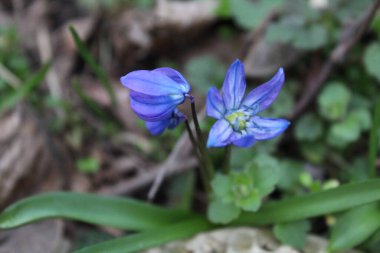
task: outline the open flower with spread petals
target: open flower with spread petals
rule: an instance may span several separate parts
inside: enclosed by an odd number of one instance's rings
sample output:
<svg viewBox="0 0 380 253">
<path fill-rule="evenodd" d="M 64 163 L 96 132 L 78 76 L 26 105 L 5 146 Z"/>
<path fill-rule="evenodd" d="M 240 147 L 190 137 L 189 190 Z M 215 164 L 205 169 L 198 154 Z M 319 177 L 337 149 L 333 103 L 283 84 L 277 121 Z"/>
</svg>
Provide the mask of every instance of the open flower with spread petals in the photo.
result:
<svg viewBox="0 0 380 253">
<path fill-rule="evenodd" d="M 283 132 L 289 125 L 289 121 L 282 119 L 276 119 L 264 118 L 256 115 L 271 105 L 279 93 L 285 79 L 283 70 L 281 67 L 272 79 L 251 91 L 244 97 L 246 86 L 244 67 L 240 61 L 236 60 L 229 68 L 224 81 L 221 93 L 214 87 L 210 88 L 207 98 L 206 107 L 206 111 L 208 116 L 218 119 L 211 129 L 208 139 L 207 147 L 221 147 L 231 144 L 242 147 L 249 147 L 255 144 L 255 142 L 274 138 Z"/>
<path fill-rule="evenodd" d="M 177 106 L 185 101 L 186 94 L 188 94 L 190 90 L 190 86 L 183 76 L 176 70 L 169 68 L 159 68 L 151 71 L 145 70 L 140 70 L 131 72 L 121 78 L 120 80 L 123 85 L 131 90 L 130 96 L 131 106 L 133 110 L 137 115 L 137 116 L 146 121 L 161 121 L 172 117 L 173 112 Z"/>
</svg>

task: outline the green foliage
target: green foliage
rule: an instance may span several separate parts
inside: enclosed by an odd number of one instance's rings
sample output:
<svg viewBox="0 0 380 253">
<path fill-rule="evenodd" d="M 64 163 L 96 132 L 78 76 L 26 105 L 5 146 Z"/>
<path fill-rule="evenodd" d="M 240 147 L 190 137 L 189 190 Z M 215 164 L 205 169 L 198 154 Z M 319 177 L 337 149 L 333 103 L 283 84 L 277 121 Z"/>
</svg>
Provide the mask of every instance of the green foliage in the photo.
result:
<svg viewBox="0 0 380 253">
<path fill-rule="evenodd" d="M 327 141 L 331 146 L 338 148 L 344 148 L 351 143 L 358 140 L 362 131 L 367 130 L 371 124 L 371 120 L 370 115 L 368 111 L 364 109 L 358 109 L 350 112 L 349 113 L 346 118 L 341 121 L 334 123 L 329 130 Z"/>
<path fill-rule="evenodd" d="M 279 170 L 278 168 L 279 175 L 278 188 L 286 192 L 292 193 L 293 194 L 297 193 L 299 186 L 299 179 L 302 172 L 304 171 L 303 166 L 301 163 L 295 160 L 285 159 L 287 160 L 283 160 L 279 161 Z"/>
<path fill-rule="evenodd" d="M 76 161 L 76 166 L 79 171 L 86 173 L 92 173 L 97 172 L 100 168 L 100 163 L 98 159 L 94 157 L 83 157 L 85 158 L 81 158 Z"/>
<path fill-rule="evenodd" d="M 271 1 L 259 0 L 254 2 L 247 0 L 230 0 L 230 6 L 231 14 L 235 20 L 238 25 L 243 28 L 249 30 L 255 28 L 266 18 L 271 10 L 281 8 L 284 3 L 284 0 L 275 0 Z"/>
<path fill-rule="evenodd" d="M 266 36 L 266 40 L 270 43 L 289 43 L 295 47 L 300 49 L 304 49 L 308 50 L 315 49 L 319 48 L 323 46 L 327 43 L 327 31 L 322 25 L 318 24 L 314 24 L 306 25 L 304 20 L 300 17 L 288 17 L 290 18 L 285 18 L 278 23 L 272 24 L 268 29 Z M 286 33 L 282 32 L 286 30 Z"/>
<path fill-rule="evenodd" d="M 365 50 L 363 59 L 365 67 L 368 73 L 374 77 L 379 81 L 380 81 L 380 73 L 378 68 L 380 65 L 380 43 L 376 42 L 374 42 L 368 46 Z"/>
<path fill-rule="evenodd" d="M 98 196 L 90 194 L 78 193 L 69 193 L 57 192 L 38 195 L 24 199 L 8 207 L 4 212 L 0 214 L 0 229 L 12 228 L 43 219 L 52 218 L 65 218 L 99 225 L 132 230 L 143 230 L 161 227 L 191 216 L 189 213 L 182 211 L 169 210 L 127 198 Z"/>
<path fill-rule="evenodd" d="M 302 221 L 298 221 L 289 223 L 284 223 L 275 225 L 274 229 L 274 233 L 277 239 L 278 239 L 284 244 L 290 245 L 291 246 L 295 248 L 302 249 L 305 245 L 307 234 L 311 227 L 309 222 L 306 220 L 300 220 Z"/>
<path fill-rule="evenodd" d="M 346 114 L 351 95 L 351 91 L 347 89 L 345 85 L 339 82 L 329 82 L 323 89 L 319 95 L 318 98 L 319 113 L 326 119 L 331 121 L 336 120 L 343 118 Z"/>
<path fill-rule="evenodd" d="M 227 223 L 237 218 L 241 210 L 254 212 L 258 210 L 261 205 L 263 198 L 274 190 L 274 188 L 279 179 L 278 174 L 278 164 L 276 160 L 266 155 L 260 155 L 255 158 L 241 171 L 234 171 L 227 175 L 217 174 L 212 181 L 211 184 L 213 192 L 213 197 L 209 208 L 208 215 L 210 220 L 217 223 Z"/>
<path fill-rule="evenodd" d="M 186 65 L 185 69 L 188 77 L 188 81 L 197 89 L 202 93 L 206 93 L 211 86 L 215 86 L 220 87 L 223 81 L 226 69 L 224 65 L 216 58 L 210 55 L 203 55 L 201 56 L 192 58 Z"/>
<path fill-rule="evenodd" d="M 379 148 L 379 139 L 380 133 L 379 135 L 380 123 L 380 96 L 377 96 L 377 99 L 374 112 L 373 121 L 370 134 L 369 147 L 369 154 L 368 159 L 369 173 L 371 177 L 375 177 L 376 175 L 376 158 Z"/>
<path fill-rule="evenodd" d="M 38 72 L 27 81 L 19 88 L 16 90 L 12 92 L 5 98 L 1 101 L 0 102 L 0 115 L 6 110 L 10 108 L 20 101 L 22 99 L 30 94 L 37 86 L 41 84 L 42 81 L 45 77 L 50 67 L 50 64 L 45 64 Z"/>
<path fill-rule="evenodd" d="M 314 141 L 322 137 L 323 131 L 323 125 L 321 121 L 316 115 L 309 113 L 304 115 L 303 115 L 296 124 L 295 129 L 295 136 L 297 140 L 306 141 Z"/>
<path fill-rule="evenodd" d="M 137 252 L 172 241 L 186 238 L 200 232 L 213 228 L 214 227 L 203 218 L 196 218 L 194 219 L 189 219 L 173 224 L 168 225 L 161 228 L 147 231 L 111 240 L 91 246 L 75 252 L 73 253 L 105 253 L 103 252 L 112 253 L 130 253 Z"/>
<path fill-rule="evenodd" d="M 323 162 L 326 156 L 327 151 L 325 142 L 312 142 L 314 143 L 309 142 L 308 142 L 301 143 L 301 147 L 300 145 L 302 155 L 309 161 L 316 164 L 319 164 Z"/>
<path fill-rule="evenodd" d="M 336 188 L 290 198 L 278 201 L 272 201 L 265 204 L 263 206 L 259 211 L 254 213 L 250 212 L 243 212 L 238 219 L 233 222 L 234 225 L 262 225 L 275 224 L 300 220 L 304 219 L 343 211 L 348 209 L 380 200 L 380 178 L 363 182 L 343 185 Z"/>
<path fill-rule="evenodd" d="M 191 210 L 191 206 L 194 193 L 195 183 L 195 175 L 194 171 L 190 171 L 177 177 L 173 178 L 167 190 L 169 201 L 168 205 L 172 208 L 189 211 Z"/>
<path fill-rule="evenodd" d="M 329 252 L 338 252 L 343 250 L 350 249 L 362 243 L 378 230 L 380 229 L 380 212 L 379 208 L 378 203 L 373 203 L 354 208 L 350 210 L 337 219 L 337 223 L 333 226 L 331 236 L 329 247 Z"/>
<path fill-rule="evenodd" d="M 72 36 L 76 45 L 81 56 L 95 74 L 103 87 L 108 94 L 113 106 L 116 106 L 116 98 L 112 85 L 109 80 L 107 75 L 102 68 L 95 60 L 86 46 L 80 38 L 74 27 L 70 26 L 69 29 Z"/>
</svg>

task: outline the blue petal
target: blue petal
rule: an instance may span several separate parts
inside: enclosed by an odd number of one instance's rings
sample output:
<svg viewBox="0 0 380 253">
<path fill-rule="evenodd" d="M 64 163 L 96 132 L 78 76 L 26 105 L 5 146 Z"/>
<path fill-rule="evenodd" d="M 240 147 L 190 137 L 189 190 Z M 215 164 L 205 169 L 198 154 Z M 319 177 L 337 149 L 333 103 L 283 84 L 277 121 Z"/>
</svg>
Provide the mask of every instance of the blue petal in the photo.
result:
<svg viewBox="0 0 380 253">
<path fill-rule="evenodd" d="M 231 126 L 228 121 L 224 119 L 220 119 L 214 124 L 209 133 L 209 135 L 207 143 L 207 147 L 220 147 L 225 146 L 231 143 L 231 142 L 230 138 L 233 133 L 233 130 Z"/>
<path fill-rule="evenodd" d="M 252 147 L 255 144 L 256 140 L 254 136 L 252 135 L 245 135 L 237 134 L 239 135 L 235 135 L 234 139 L 235 139 L 232 143 L 236 146 L 246 148 Z"/>
<path fill-rule="evenodd" d="M 178 126 L 178 125 L 186 120 L 186 116 L 176 108 L 174 111 L 169 124 L 168 127 L 168 129 L 173 129 Z"/>
<path fill-rule="evenodd" d="M 181 112 L 177 109 L 175 109 L 169 118 L 163 120 L 157 121 L 151 122 L 153 121 L 146 121 L 146 126 L 149 131 L 152 135 L 158 135 L 162 134 L 165 130 L 166 128 L 171 129 L 173 129 L 186 119 L 186 116 Z"/>
<path fill-rule="evenodd" d="M 170 118 L 159 121 L 152 122 L 150 121 L 146 121 L 146 127 L 151 134 L 154 135 L 158 135 L 162 134 L 169 125 L 170 123 Z"/>
<path fill-rule="evenodd" d="M 278 95 L 285 80 L 284 72 L 282 68 L 280 68 L 273 78 L 267 82 L 261 85 L 250 92 L 245 98 L 242 103 L 242 105 L 249 107 L 254 109 L 256 113 L 260 112 L 266 109 L 270 105 L 271 105 Z"/>
<path fill-rule="evenodd" d="M 183 93 L 188 93 L 190 90 L 190 86 L 184 77 L 177 71 L 171 68 L 165 67 L 161 68 L 158 68 L 152 71 L 153 72 L 161 73 L 167 76 L 177 83 L 180 86 Z"/>
<path fill-rule="evenodd" d="M 130 95 L 131 106 L 134 112 L 142 119 L 148 121 L 158 121 L 170 117 L 170 115 L 178 104 L 182 103 L 185 97 L 181 94 L 177 95 L 163 96 L 152 96 L 146 95 L 132 91 Z"/>
<path fill-rule="evenodd" d="M 224 115 L 226 110 L 221 96 L 219 91 L 214 87 L 211 87 L 208 92 L 207 96 L 206 105 L 206 112 L 208 116 L 218 119 L 223 118 Z"/>
<path fill-rule="evenodd" d="M 225 106 L 227 110 L 235 109 L 239 108 L 243 97 L 245 92 L 246 86 L 244 68 L 243 64 L 237 59 L 229 68 L 224 81 L 222 89 L 222 94 Z"/>
<path fill-rule="evenodd" d="M 247 126 L 248 126 L 248 132 L 254 136 L 256 140 L 266 140 L 274 138 L 286 130 L 290 124 L 290 122 L 286 120 L 282 119 L 276 119 L 264 118 L 257 116 L 252 116 L 251 120 Z"/>
<path fill-rule="evenodd" d="M 138 70 L 139 71 L 134 71 L 120 78 L 122 84 L 133 91 L 148 95 L 155 96 L 159 96 L 173 94 L 183 94 L 183 87 L 176 82 L 176 81 L 164 74 L 160 71 L 156 71 Z"/>
</svg>

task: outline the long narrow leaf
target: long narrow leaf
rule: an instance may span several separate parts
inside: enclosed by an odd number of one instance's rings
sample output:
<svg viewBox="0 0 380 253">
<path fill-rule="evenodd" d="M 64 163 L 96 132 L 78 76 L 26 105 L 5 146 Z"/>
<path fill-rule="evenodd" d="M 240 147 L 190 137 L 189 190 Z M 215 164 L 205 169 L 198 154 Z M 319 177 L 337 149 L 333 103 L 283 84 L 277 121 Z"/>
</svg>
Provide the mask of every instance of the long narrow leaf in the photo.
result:
<svg viewBox="0 0 380 253">
<path fill-rule="evenodd" d="M 269 224 L 294 221 L 322 215 L 342 211 L 361 205 L 380 200 L 380 179 L 374 179 L 368 181 L 344 185 L 337 188 L 320 192 L 309 194 L 280 201 L 274 201 L 264 205 L 257 213 L 243 213 L 234 224 L 257 225 L 265 225 Z"/>
<path fill-rule="evenodd" d="M 117 239 L 107 241 L 93 246 L 87 247 L 73 253 L 125 253 L 138 252 L 145 249 L 166 243 L 172 241 L 186 238 L 200 232 L 204 231 L 209 230 L 215 226 L 211 224 L 204 218 L 197 218 L 188 220 L 175 224 L 157 229 L 152 230 Z"/>
<path fill-rule="evenodd" d="M 378 150 L 378 139 L 380 127 L 380 96 L 378 96 L 377 99 L 375 108 L 374 113 L 371 130 L 370 134 L 369 147 L 369 175 L 372 177 L 376 177 L 376 158 Z"/>
<path fill-rule="evenodd" d="M 355 208 L 347 212 L 342 216 L 338 220 L 332 229 L 332 233 L 330 242 L 329 247 L 329 252 L 336 252 L 352 248 L 362 243 L 377 231 L 380 227 L 380 212 L 379 207 L 377 203 L 372 203 L 367 205 L 366 205 Z"/>
<path fill-rule="evenodd" d="M 123 229 L 140 230 L 155 228 L 167 225 L 190 216 L 188 213 L 182 211 L 168 210 L 138 201 L 125 198 L 104 196 L 98 196 L 89 194 L 56 192 L 38 195 L 20 201 L 7 208 L 0 216 L 0 228 L 5 229 L 19 226 L 42 219 L 53 218 L 66 218 L 93 224 L 109 226 Z"/>
<path fill-rule="evenodd" d="M 35 88 L 40 84 L 45 77 L 50 67 L 50 63 L 47 63 L 33 76 L 28 80 L 21 86 L 16 90 L 8 96 L 3 99 L 5 100 L 0 101 L 0 115 L 7 109 L 11 108 L 13 106 L 18 102 L 29 94 Z"/>
<path fill-rule="evenodd" d="M 104 89 L 105 89 L 109 96 L 113 106 L 117 105 L 116 104 L 116 97 L 114 91 L 110 82 L 106 74 L 103 70 L 95 60 L 89 51 L 84 43 L 83 43 L 78 34 L 73 26 L 69 26 L 69 29 L 72 36 L 81 56 L 98 78 Z"/>
</svg>

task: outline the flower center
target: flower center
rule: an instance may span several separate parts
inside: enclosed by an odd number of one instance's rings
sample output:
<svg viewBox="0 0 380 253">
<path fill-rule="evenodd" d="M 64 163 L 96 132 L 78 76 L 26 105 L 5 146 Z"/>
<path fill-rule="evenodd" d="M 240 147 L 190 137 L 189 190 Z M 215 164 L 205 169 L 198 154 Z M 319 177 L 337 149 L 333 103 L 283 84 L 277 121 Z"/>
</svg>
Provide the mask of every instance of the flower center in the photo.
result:
<svg viewBox="0 0 380 253">
<path fill-rule="evenodd" d="M 247 123 L 251 116 L 250 115 L 247 111 L 242 110 L 238 110 L 226 115 L 225 118 L 231 125 L 234 130 L 234 131 L 238 131 L 240 132 L 246 129 Z"/>
</svg>

